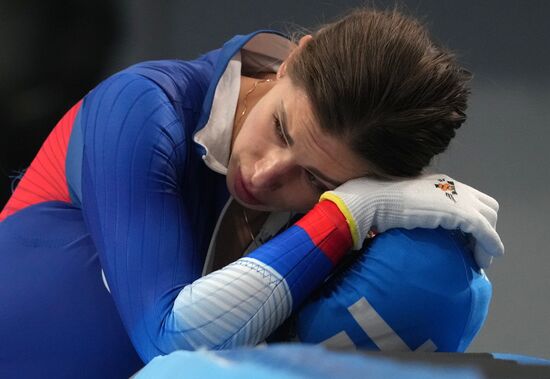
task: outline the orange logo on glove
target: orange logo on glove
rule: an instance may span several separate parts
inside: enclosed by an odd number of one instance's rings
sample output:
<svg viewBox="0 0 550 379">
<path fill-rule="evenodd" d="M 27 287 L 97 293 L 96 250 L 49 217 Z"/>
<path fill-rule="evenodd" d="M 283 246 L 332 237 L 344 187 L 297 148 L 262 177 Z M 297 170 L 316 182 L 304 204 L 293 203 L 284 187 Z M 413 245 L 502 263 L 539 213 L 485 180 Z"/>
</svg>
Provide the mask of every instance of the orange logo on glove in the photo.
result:
<svg viewBox="0 0 550 379">
<path fill-rule="evenodd" d="M 443 178 L 438 180 L 439 183 L 435 183 L 435 187 L 445 192 L 446 197 L 447 197 L 451 200 L 456 203 L 456 200 L 453 195 L 457 195 L 455 185 L 453 181 L 447 181 L 447 180 Z"/>
</svg>

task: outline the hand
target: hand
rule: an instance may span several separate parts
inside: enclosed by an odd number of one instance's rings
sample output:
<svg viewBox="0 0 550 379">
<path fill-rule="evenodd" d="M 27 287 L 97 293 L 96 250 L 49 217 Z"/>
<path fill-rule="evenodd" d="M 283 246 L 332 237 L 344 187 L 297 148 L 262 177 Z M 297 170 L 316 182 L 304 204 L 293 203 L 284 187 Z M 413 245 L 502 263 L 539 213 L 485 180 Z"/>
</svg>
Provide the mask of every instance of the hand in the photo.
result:
<svg viewBox="0 0 550 379">
<path fill-rule="evenodd" d="M 489 266 L 494 256 L 504 255 L 504 248 L 499 236 L 495 230 L 499 205 L 493 198 L 471 187 L 442 174 L 434 174 L 396 181 L 390 181 L 367 178 L 354 179 L 345 183 L 334 190 L 325 192 L 320 198 L 335 202 L 347 219 L 353 239 L 354 249 L 360 249 L 371 228 L 381 232 L 394 228 L 436 228 L 455 229 L 460 228 L 463 232 L 471 234 L 475 241 L 474 250 L 474 257 L 481 269 Z"/>
</svg>

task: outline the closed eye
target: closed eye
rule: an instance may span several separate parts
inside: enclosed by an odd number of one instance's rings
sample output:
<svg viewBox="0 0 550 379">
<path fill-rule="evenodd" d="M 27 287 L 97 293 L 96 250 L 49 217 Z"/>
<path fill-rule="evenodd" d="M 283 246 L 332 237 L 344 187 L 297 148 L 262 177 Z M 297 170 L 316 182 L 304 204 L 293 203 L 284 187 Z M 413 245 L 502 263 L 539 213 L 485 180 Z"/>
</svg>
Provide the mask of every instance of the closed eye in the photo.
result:
<svg viewBox="0 0 550 379">
<path fill-rule="evenodd" d="M 316 191 L 321 193 L 328 190 L 327 186 L 320 181 L 315 175 L 308 170 L 304 169 L 305 177 L 309 186 L 313 188 Z M 275 115 L 273 115 L 274 125 L 276 134 L 278 138 L 282 143 L 288 147 L 290 147 L 290 144 L 288 138 L 285 133 L 283 126 L 279 118 Z"/>
<path fill-rule="evenodd" d="M 286 145 L 288 146 L 290 145 L 287 137 L 286 136 L 279 118 L 275 115 L 272 117 L 274 118 L 274 122 L 275 132 L 277 136 L 280 140 L 282 142 Z"/>
</svg>

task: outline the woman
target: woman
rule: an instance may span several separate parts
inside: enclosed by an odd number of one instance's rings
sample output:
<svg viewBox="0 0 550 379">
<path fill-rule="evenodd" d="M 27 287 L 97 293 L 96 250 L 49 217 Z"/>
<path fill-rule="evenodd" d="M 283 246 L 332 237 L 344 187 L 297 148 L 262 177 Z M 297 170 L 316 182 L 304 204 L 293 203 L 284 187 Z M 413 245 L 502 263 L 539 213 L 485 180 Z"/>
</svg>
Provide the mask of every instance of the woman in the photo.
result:
<svg viewBox="0 0 550 379">
<path fill-rule="evenodd" d="M 465 118 L 468 75 L 455 64 L 451 56 L 432 44 L 419 24 L 397 13 L 360 10 L 310 36 L 302 37 L 297 47 L 280 34 L 262 31 L 233 38 L 222 47 L 195 60 L 148 62 L 131 67 L 101 83 L 65 115 L 44 144 L 0 216 L 1 276 L 10 285 L 2 285 L 2 300 L 10 306 L 2 310 L 2 368 L 7 374 L 27 370 L 29 376 L 47 372 L 70 376 L 85 366 L 89 376 L 120 376 L 135 372 L 141 363 L 133 347 L 144 361 L 177 349 L 224 348 L 257 343 L 266 338 L 318 288 L 350 249 L 359 250 L 367 236 L 395 227 L 460 228 L 474 237 L 476 261 L 485 268 L 493 255 L 502 254 L 502 245 L 494 229 L 498 205 L 492 198 L 445 176 L 421 176 L 413 180 L 383 181 L 374 178 L 416 177 L 435 154 L 444 150 Z M 465 282 L 470 288 L 483 281 L 479 307 L 486 312 L 489 284 L 471 258 L 461 256 L 471 276 Z M 399 338 L 371 337 L 377 347 L 403 348 Z M 479 318 L 462 325 L 471 339 L 481 324 Z M 282 233 L 291 221 L 288 211 L 306 214 Z M 355 309 L 373 312 L 361 297 Z M 266 234 L 278 236 L 261 245 Z M 394 271 L 405 278 L 407 268 Z M 334 336 L 340 343 L 349 333 Z"/>
</svg>

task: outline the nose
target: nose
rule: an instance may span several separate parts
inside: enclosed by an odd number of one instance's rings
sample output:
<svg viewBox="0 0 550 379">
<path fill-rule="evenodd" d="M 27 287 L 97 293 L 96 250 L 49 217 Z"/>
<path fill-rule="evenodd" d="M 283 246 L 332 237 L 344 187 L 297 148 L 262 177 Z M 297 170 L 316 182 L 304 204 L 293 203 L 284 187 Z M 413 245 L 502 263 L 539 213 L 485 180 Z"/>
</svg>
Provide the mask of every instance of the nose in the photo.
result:
<svg viewBox="0 0 550 379">
<path fill-rule="evenodd" d="M 276 152 L 266 155 L 255 163 L 255 170 L 251 180 L 251 185 L 255 188 L 261 190 L 268 190 L 272 191 L 278 189 L 291 180 L 291 176 L 296 172 L 297 167 L 292 157 L 289 153 L 281 152 Z"/>
</svg>

